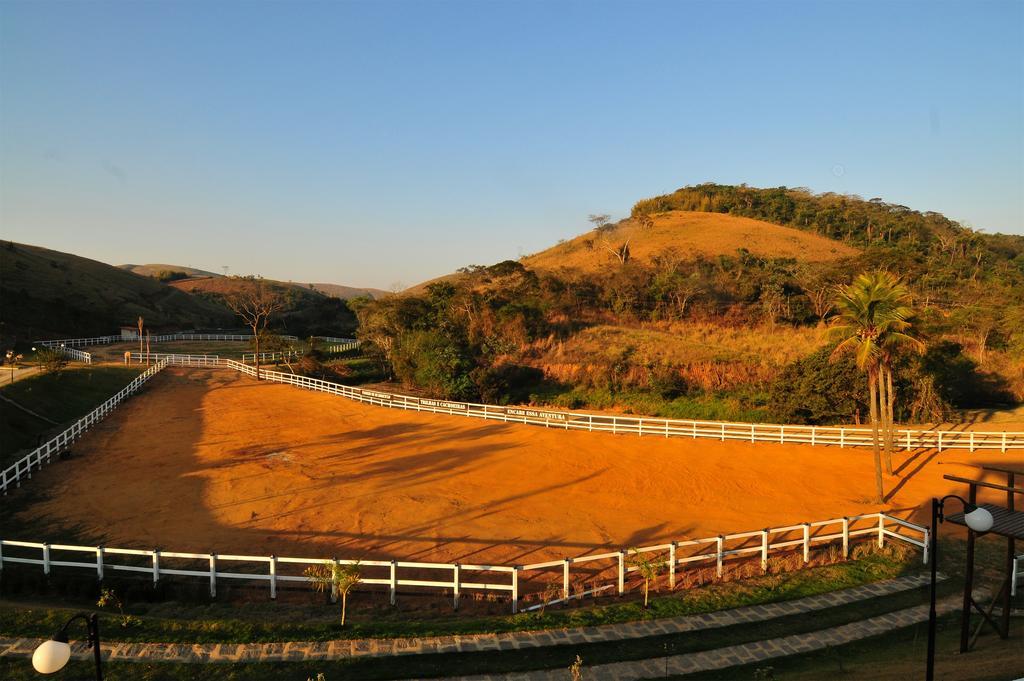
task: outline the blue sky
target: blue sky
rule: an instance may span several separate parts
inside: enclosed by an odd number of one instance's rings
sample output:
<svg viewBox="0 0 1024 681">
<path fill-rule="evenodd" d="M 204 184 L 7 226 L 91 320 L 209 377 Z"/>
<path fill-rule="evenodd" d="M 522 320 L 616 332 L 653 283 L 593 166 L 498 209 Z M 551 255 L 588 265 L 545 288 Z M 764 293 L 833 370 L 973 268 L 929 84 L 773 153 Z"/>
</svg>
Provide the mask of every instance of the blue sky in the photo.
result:
<svg viewBox="0 0 1024 681">
<path fill-rule="evenodd" d="M 796 186 L 875 197 L 943 213 L 986 231 L 1024 232 L 1024 2 L 431 2 L 1 2 L 0 7 L 0 231 L 4 237 L 111 262 L 164 262 L 299 281 L 320 281 L 383 287 L 413 283 L 470 264 L 486 264 L 532 252 L 587 229 L 590 212 L 626 216 L 635 200 L 703 181 Z"/>
</svg>

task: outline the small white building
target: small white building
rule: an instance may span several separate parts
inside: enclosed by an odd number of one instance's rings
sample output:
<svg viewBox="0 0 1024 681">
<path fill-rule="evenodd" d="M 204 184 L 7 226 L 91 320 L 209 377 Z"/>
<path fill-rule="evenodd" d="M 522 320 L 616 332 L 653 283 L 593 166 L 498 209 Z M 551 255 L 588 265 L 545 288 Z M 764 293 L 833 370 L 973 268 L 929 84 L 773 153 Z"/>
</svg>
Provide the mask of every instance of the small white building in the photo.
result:
<svg viewBox="0 0 1024 681">
<path fill-rule="evenodd" d="M 139 336 L 138 328 L 130 326 L 120 326 L 120 333 L 122 340 L 137 340 Z"/>
</svg>

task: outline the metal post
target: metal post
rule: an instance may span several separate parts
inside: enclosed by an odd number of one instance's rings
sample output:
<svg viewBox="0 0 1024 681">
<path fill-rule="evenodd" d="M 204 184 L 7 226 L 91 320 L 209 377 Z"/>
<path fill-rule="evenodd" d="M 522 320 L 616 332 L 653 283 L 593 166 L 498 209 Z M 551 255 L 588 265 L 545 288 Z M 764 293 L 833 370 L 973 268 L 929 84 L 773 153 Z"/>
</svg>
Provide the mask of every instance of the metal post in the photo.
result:
<svg viewBox="0 0 1024 681">
<path fill-rule="evenodd" d="M 769 536 L 769 532 L 767 528 L 762 531 L 761 563 L 761 568 L 763 572 L 767 572 L 768 566 Z"/>
<path fill-rule="evenodd" d="M 271 555 L 269 562 L 269 570 L 271 598 L 276 600 L 277 578 L 277 559 L 275 555 Z"/>
<path fill-rule="evenodd" d="M 940 502 L 933 497 L 932 502 L 930 532 L 930 539 L 927 543 L 931 550 L 929 612 L 926 672 L 926 681 L 934 681 L 934 668 L 936 625 L 937 616 L 936 609 L 937 557 L 937 524 Z"/>
<path fill-rule="evenodd" d="M 809 562 L 810 542 L 810 523 L 803 523 L 803 562 L 805 563 Z"/>
<path fill-rule="evenodd" d="M 96 557 L 97 577 L 98 581 L 102 581 L 104 577 L 104 550 L 102 546 L 98 546 L 96 550 Z"/>
<path fill-rule="evenodd" d="M 45 575 L 50 575 L 50 546 L 48 543 L 44 543 L 42 548 L 43 554 L 43 570 Z"/>
<path fill-rule="evenodd" d="M 843 557 L 844 559 L 849 557 L 849 519 L 845 516 L 842 520 L 842 535 Z"/>
<path fill-rule="evenodd" d="M 152 553 L 152 562 L 153 582 L 154 588 L 158 584 L 160 572 L 160 565 L 159 560 L 160 552 L 158 549 L 154 549 Z"/>
<path fill-rule="evenodd" d="M 974 558 L 976 533 L 968 527 L 968 533 L 965 563 L 965 571 L 961 631 L 960 653 L 966 653 L 969 649 L 969 642 L 972 601 L 972 594 L 974 583 Z M 977 501 L 977 489 L 976 485 L 969 485 L 969 502 L 974 505 Z"/>
<path fill-rule="evenodd" d="M 209 557 L 209 567 L 210 595 L 212 599 L 216 597 L 216 553 L 211 553 Z"/>
<path fill-rule="evenodd" d="M 884 545 L 884 523 L 885 515 L 879 512 L 878 517 L 878 547 L 883 549 Z"/>
</svg>

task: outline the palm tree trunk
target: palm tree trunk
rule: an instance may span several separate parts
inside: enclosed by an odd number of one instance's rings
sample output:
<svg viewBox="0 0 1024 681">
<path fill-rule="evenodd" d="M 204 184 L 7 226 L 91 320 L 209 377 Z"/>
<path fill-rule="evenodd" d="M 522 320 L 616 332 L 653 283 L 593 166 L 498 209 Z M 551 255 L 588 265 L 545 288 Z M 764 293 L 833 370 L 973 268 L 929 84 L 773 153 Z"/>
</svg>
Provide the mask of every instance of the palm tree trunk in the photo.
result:
<svg viewBox="0 0 1024 681">
<path fill-rule="evenodd" d="M 895 450 L 897 443 L 897 438 L 894 419 L 894 411 L 895 393 L 893 381 L 893 374 L 891 366 L 886 368 L 887 396 L 887 414 L 890 432 L 890 442 L 891 450 Z"/>
<path fill-rule="evenodd" d="M 870 419 L 873 435 L 872 440 L 875 469 L 876 487 L 876 503 L 882 504 L 884 500 L 884 491 L 882 479 L 882 473 L 881 456 L 879 442 L 878 406 L 877 393 L 877 369 L 869 370 L 868 381 L 869 387 Z"/>
<path fill-rule="evenodd" d="M 884 379 L 887 370 L 885 365 L 881 365 L 877 375 L 877 379 L 879 390 L 879 410 L 881 415 L 884 449 L 884 459 L 885 473 L 892 476 L 892 454 L 891 427 L 889 419 L 888 404 L 888 396 L 886 383 Z"/>
</svg>

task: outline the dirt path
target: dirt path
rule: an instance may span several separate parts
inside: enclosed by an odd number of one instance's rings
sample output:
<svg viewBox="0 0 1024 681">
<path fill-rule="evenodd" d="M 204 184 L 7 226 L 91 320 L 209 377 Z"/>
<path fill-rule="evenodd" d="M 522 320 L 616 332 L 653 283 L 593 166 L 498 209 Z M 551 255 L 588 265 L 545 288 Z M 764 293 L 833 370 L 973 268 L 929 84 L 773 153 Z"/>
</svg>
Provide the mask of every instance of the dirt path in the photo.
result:
<svg viewBox="0 0 1024 681">
<path fill-rule="evenodd" d="M 80 526 L 84 533 L 113 546 L 284 555 L 338 555 L 471 562 L 524 562 L 584 554 L 594 546 L 626 547 L 875 511 L 871 457 L 869 451 L 805 446 L 630 437 L 556 430 L 378 408 L 278 384 L 259 383 L 229 371 L 167 369 L 138 397 L 133 398 L 76 445 L 71 461 L 47 467 L 31 484 L 44 498 L 22 514 L 25 519 L 41 517 L 55 527 Z M 905 479 L 888 479 L 887 487 L 899 486 L 887 508 L 922 521 L 924 503 L 934 494 L 956 491 L 942 474 L 977 475 L 964 461 L 1024 465 L 1024 454 L 949 452 L 898 456 Z M 19 492 L 7 499 L 18 504 Z"/>
</svg>

